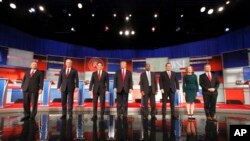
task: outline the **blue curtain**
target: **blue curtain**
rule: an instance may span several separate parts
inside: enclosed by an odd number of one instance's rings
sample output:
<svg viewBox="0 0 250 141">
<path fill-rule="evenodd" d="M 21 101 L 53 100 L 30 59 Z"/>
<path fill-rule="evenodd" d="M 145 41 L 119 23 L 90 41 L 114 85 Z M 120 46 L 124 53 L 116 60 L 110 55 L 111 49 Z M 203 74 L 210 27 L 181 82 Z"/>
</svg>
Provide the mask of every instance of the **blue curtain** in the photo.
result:
<svg viewBox="0 0 250 141">
<path fill-rule="evenodd" d="M 228 33 L 222 36 L 205 40 L 188 43 L 172 46 L 149 50 L 131 50 L 127 49 L 107 50 L 98 50 L 88 47 L 84 46 L 80 46 L 62 42 L 39 38 L 22 32 L 18 30 L 5 25 L 0 24 L 0 46 L 3 46 L 20 49 L 32 51 L 36 54 L 49 55 L 69 56 L 76 57 L 84 58 L 86 56 L 91 56 L 113 58 L 118 58 L 127 59 L 143 57 L 164 57 L 175 58 L 196 56 L 211 55 L 218 55 L 224 52 L 236 50 L 250 47 L 250 26 L 238 30 L 233 32 Z"/>
</svg>

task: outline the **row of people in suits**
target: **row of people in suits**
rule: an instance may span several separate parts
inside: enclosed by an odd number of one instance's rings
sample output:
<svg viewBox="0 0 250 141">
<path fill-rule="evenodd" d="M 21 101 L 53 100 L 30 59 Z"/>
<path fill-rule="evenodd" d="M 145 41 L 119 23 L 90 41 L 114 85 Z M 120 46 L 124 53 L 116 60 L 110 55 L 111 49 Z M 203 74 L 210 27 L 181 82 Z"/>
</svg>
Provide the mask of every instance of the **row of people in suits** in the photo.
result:
<svg viewBox="0 0 250 141">
<path fill-rule="evenodd" d="M 22 85 L 22 89 L 24 94 L 24 116 L 22 120 L 30 119 L 34 119 L 37 112 L 37 106 L 38 94 L 42 93 L 43 85 L 43 74 L 37 70 L 37 62 L 31 62 L 31 69 L 26 72 L 23 81 Z M 69 118 L 72 118 L 73 103 L 73 99 L 74 91 L 78 91 L 79 83 L 78 72 L 72 66 L 72 59 L 67 59 L 65 63 L 65 68 L 60 71 L 57 87 L 58 91 L 61 93 L 62 111 L 62 119 L 66 118 L 67 113 L 68 111 Z M 126 61 L 121 61 L 120 66 L 120 70 L 116 71 L 114 78 L 114 91 L 117 95 L 117 113 L 118 117 L 122 116 L 126 117 L 128 113 L 128 93 L 131 93 L 133 89 L 132 72 L 126 69 Z M 164 119 L 166 114 L 166 106 L 168 97 L 170 101 L 171 112 L 171 116 L 175 118 L 175 112 L 174 101 L 175 93 L 179 91 L 179 83 L 176 74 L 172 69 L 172 65 L 168 63 L 164 66 L 166 67 L 166 71 L 161 72 L 159 81 L 160 89 L 162 96 L 162 112 Z M 105 95 L 109 90 L 109 80 L 108 73 L 103 70 L 103 64 L 98 62 L 97 67 L 97 71 L 93 72 L 90 83 L 89 87 L 89 91 L 93 94 L 93 104 L 94 106 L 93 119 L 97 118 L 97 105 L 98 97 L 100 97 L 101 109 L 101 117 L 103 118 L 105 107 Z M 211 72 L 211 66 L 206 64 L 205 68 L 206 73 L 202 75 L 200 77 L 200 85 L 202 88 L 203 95 L 205 104 L 204 105 L 205 111 L 208 119 L 212 119 L 214 117 L 216 100 L 218 92 L 217 91 L 219 84 L 217 76 L 213 74 L 211 76 L 211 80 L 207 78 L 206 72 L 212 73 Z M 144 111 L 145 118 L 148 114 L 148 99 L 150 99 L 151 107 L 151 114 L 154 118 L 156 113 L 155 102 L 155 95 L 157 91 L 157 85 L 156 78 L 154 72 L 150 72 L 150 64 L 146 64 L 145 69 L 147 70 L 141 74 L 140 79 L 140 90 L 142 95 Z M 33 109 L 31 113 L 30 109 L 30 102 L 32 98 Z M 208 66 L 210 69 L 206 69 Z"/>
</svg>

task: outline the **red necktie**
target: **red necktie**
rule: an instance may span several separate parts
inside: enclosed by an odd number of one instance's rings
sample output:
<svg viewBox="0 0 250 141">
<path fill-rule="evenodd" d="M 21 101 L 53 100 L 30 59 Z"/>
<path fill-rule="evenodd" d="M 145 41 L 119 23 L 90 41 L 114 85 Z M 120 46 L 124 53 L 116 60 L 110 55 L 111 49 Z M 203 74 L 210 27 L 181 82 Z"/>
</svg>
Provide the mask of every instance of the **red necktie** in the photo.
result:
<svg viewBox="0 0 250 141">
<path fill-rule="evenodd" d="M 208 73 L 208 78 L 210 82 L 212 79 L 211 75 L 212 74 Z"/>
<path fill-rule="evenodd" d="M 31 78 L 34 74 L 34 70 L 32 70 L 30 74 L 30 76 Z"/>
<path fill-rule="evenodd" d="M 69 75 L 69 69 L 68 67 L 66 74 L 67 78 Z"/>
<path fill-rule="evenodd" d="M 125 71 L 126 70 L 122 69 L 122 78 L 123 82 L 125 78 Z"/>
<path fill-rule="evenodd" d="M 98 72 L 98 77 L 99 81 L 101 77 L 101 72 L 99 70 Z"/>
</svg>

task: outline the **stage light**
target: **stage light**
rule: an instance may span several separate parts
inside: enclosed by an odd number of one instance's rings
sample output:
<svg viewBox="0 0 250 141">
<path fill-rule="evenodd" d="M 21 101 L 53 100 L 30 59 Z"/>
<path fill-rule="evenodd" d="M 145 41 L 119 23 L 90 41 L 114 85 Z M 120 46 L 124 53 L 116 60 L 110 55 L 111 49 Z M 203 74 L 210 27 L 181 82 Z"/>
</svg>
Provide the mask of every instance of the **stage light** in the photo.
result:
<svg viewBox="0 0 250 141">
<path fill-rule="evenodd" d="M 123 35 L 123 31 L 119 31 L 119 34 L 122 35 Z"/>
<path fill-rule="evenodd" d="M 227 32 L 231 29 L 227 27 L 227 29 L 226 27 L 224 31 Z"/>
<path fill-rule="evenodd" d="M 154 27 L 152 27 L 151 31 L 152 29 L 152 32 L 155 32 L 156 28 Z"/>
<path fill-rule="evenodd" d="M 35 13 L 36 9 L 35 11 L 35 8 L 30 8 L 29 11 L 29 13 Z"/>
<path fill-rule="evenodd" d="M 13 9 L 16 9 L 17 8 L 15 4 L 14 3 L 10 3 L 10 7 Z"/>
<path fill-rule="evenodd" d="M 43 12 L 44 10 L 45 12 L 45 9 L 41 4 L 39 7 L 39 10 Z"/>
<path fill-rule="evenodd" d="M 213 14 L 214 10 L 213 9 L 209 9 L 208 12 L 209 15 Z"/>
<path fill-rule="evenodd" d="M 127 16 L 125 18 L 126 21 L 129 21 L 130 18 Z"/>
<path fill-rule="evenodd" d="M 135 33 L 136 32 L 132 30 L 131 33 L 131 35 L 134 35 Z"/>
<path fill-rule="evenodd" d="M 95 17 L 95 14 L 93 13 L 90 15 L 93 17 Z"/>
<path fill-rule="evenodd" d="M 129 17 L 132 17 L 132 14 L 129 14 Z"/>
<path fill-rule="evenodd" d="M 71 17 L 71 13 L 68 13 L 68 16 Z"/>
<path fill-rule="evenodd" d="M 114 12 L 113 17 L 116 17 L 118 15 L 115 13 Z"/>
<path fill-rule="evenodd" d="M 71 27 L 71 31 L 74 32 L 75 32 L 75 28 L 73 27 Z"/>
<path fill-rule="evenodd" d="M 178 25 L 176 28 L 176 32 L 179 32 L 181 29 Z"/>
<path fill-rule="evenodd" d="M 181 18 L 185 16 L 183 15 L 182 13 L 180 16 Z"/>
<path fill-rule="evenodd" d="M 230 1 L 226 1 L 227 6 L 229 3 L 230 5 Z"/>
<path fill-rule="evenodd" d="M 124 34 L 126 35 L 124 36 L 129 36 L 129 30 L 125 30 Z"/>
<path fill-rule="evenodd" d="M 77 5 L 79 9 L 82 9 L 83 6 L 82 3 L 78 3 Z"/>
<path fill-rule="evenodd" d="M 218 8 L 218 12 L 222 12 L 224 9 L 224 7 L 222 6 Z"/>
<path fill-rule="evenodd" d="M 3 1 L 1 0 L 0 0 L 1 3 Z"/>
<path fill-rule="evenodd" d="M 201 13 L 205 12 L 206 8 L 207 7 L 201 7 L 200 12 L 203 12 Z"/>
<path fill-rule="evenodd" d="M 158 14 L 154 14 L 154 18 L 157 18 L 158 16 Z"/>
<path fill-rule="evenodd" d="M 106 32 L 109 30 L 109 26 L 107 24 L 104 29 L 105 33 Z"/>
</svg>

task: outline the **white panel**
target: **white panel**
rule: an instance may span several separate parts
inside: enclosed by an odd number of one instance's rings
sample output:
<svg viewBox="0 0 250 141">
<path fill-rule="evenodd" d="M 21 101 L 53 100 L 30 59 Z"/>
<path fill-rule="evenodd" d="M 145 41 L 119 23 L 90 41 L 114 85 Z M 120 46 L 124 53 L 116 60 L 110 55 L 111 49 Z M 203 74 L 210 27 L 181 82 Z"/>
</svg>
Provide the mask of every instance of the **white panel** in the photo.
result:
<svg viewBox="0 0 250 141">
<path fill-rule="evenodd" d="M 7 61 L 7 65 L 14 66 L 26 67 L 30 67 L 30 64 L 33 60 L 34 53 L 29 51 L 27 51 L 16 49 L 9 48 Z"/>
<path fill-rule="evenodd" d="M 149 63 L 151 66 L 151 71 L 156 72 L 164 71 L 165 69 L 165 64 L 168 63 L 168 58 L 164 57 L 165 58 L 146 58 L 146 63 Z"/>
<path fill-rule="evenodd" d="M 172 65 L 173 69 L 173 71 L 180 72 L 180 69 L 183 68 L 184 68 L 189 65 L 190 61 L 189 63 L 189 58 L 180 58 L 176 59 L 169 59 L 169 61 Z"/>
<path fill-rule="evenodd" d="M 236 68 L 224 69 L 224 87 L 226 88 L 230 88 L 245 87 L 241 85 L 236 85 L 236 81 L 240 81 L 244 82 L 243 77 L 243 70 L 241 66 L 240 68 Z"/>
</svg>

